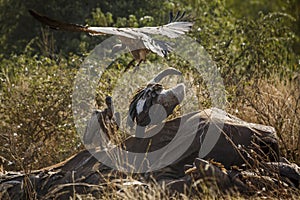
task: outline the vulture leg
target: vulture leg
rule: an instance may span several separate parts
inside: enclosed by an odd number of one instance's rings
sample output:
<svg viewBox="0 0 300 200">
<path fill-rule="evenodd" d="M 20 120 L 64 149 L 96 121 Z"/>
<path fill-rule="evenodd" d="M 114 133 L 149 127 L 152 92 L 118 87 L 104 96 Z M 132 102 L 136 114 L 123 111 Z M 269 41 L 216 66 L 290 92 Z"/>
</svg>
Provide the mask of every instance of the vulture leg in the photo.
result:
<svg viewBox="0 0 300 200">
<path fill-rule="evenodd" d="M 128 71 L 132 66 L 135 67 L 134 63 L 135 61 L 135 59 L 131 60 L 124 70 L 124 72 Z"/>
<path fill-rule="evenodd" d="M 136 65 L 135 65 L 133 73 L 134 71 L 134 73 L 137 72 L 139 69 L 139 65 L 141 62 L 141 61 Z"/>
</svg>

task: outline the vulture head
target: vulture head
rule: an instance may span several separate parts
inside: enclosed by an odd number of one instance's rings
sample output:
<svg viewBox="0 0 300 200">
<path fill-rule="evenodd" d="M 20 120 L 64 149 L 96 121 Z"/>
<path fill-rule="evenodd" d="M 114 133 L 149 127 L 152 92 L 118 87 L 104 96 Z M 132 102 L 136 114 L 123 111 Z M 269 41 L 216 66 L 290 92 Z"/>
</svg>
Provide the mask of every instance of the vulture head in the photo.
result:
<svg viewBox="0 0 300 200">
<path fill-rule="evenodd" d="M 127 122 L 130 127 L 134 127 L 134 121 L 138 126 L 143 127 L 150 125 L 159 124 L 171 114 L 176 106 L 181 103 L 184 97 L 185 87 L 182 83 L 175 86 L 169 89 L 164 89 L 162 85 L 158 83 L 165 77 L 171 75 L 181 75 L 181 72 L 172 68 L 168 68 L 160 73 L 148 83 L 146 87 L 139 90 L 134 96 L 130 104 L 129 109 L 129 114 Z"/>
<path fill-rule="evenodd" d="M 133 127 L 135 122 L 139 127 L 145 127 L 149 125 L 159 124 L 171 114 L 172 114 L 175 107 L 181 103 L 184 97 L 185 87 L 182 83 L 175 86 L 169 89 L 164 89 L 162 85 L 158 83 L 165 77 L 171 75 L 181 75 L 181 72 L 172 68 L 168 68 L 157 75 L 148 83 L 146 87 L 139 90 L 134 96 L 129 107 L 129 116 L 127 122 L 131 128 Z M 88 122 L 85 133 L 83 137 L 84 144 L 92 144 L 101 145 L 109 142 L 114 131 L 118 129 L 120 122 L 120 116 L 118 112 L 115 113 L 112 99 L 109 95 L 105 100 L 106 107 L 103 111 L 97 110 L 93 112 L 89 121 Z"/>
<path fill-rule="evenodd" d="M 119 128 L 118 126 L 120 122 L 119 123 L 120 120 L 119 113 L 114 113 L 114 108 L 112 98 L 113 97 L 107 96 L 105 100 L 105 102 L 107 107 L 103 110 L 97 110 L 93 111 L 93 112 L 89 121 L 88 121 L 86 129 L 83 138 L 84 144 L 88 145 L 91 144 L 96 143 L 97 145 L 102 144 L 108 143 L 108 141 L 111 137 L 111 134 L 113 134 L 114 130 Z"/>
</svg>

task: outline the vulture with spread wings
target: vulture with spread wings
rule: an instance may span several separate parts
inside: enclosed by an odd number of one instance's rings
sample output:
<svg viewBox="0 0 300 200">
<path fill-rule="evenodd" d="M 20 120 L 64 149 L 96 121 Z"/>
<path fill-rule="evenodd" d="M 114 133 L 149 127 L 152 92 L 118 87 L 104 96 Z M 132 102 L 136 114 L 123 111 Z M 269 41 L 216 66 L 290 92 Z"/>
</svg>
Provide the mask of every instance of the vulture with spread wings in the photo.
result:
<svg viewBox="0 0 300 200">
<path fill-rule="evenodd" d="M 190 30 L 193 25 L 193 22 L 179 21 L 184 17 L 185 13 L 178 12 L 176 16 L 170 14 L 170 18 L 169 23 L 161 26 L 153 27 L 129 28 L 103 27 L 95 27 L 85 26 L 63 22 L 49 18 L 49 17 L 42 15 L 32 10 L 29 10 L 29 13 L 35 18 L 42 23 L 54 29 L 58 30 L 62 30 L 76 32 L 86 32 L 92 35 L 102 35 L 109 34 L 118 36 L 122 44 L 115 47 L 120 49 L 127 47 L 135 59 L 129 63 L 128 68 L 135 60 L 138 64 L 137 65 L 146 60 L 146 56 L 150 51 L 164 58 L 172 49 L 169 43 L 159 40 L 155 39 L 150 35 L 160 35 L 165 36 L 169 38 L 176 38 L 184 34 Z"/>
</svg>

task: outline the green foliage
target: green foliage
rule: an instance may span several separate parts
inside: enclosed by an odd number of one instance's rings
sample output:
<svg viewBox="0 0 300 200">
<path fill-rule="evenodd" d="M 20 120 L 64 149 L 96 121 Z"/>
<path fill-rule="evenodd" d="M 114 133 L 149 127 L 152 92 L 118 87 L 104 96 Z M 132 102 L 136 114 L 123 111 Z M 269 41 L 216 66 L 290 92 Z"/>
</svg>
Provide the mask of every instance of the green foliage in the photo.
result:
<svg viewBox="0 0 300 200">
<path fill-rule="evenodd" d="M 283 13 L 287 14 L 291 16 L 295 19 L 293 25 L 290 26 L 291 30 L 296 34 L 298 38 L 296 41 L 292 46 L 294 51 L 299 55 L 300 53 L 300 39 L 299 41 L 300 33 L 300 1 L 298 0 L 288 0 L 290 1 L 281 0 L 267 1 L 269 0 L 251 1 L 243 1 L 227 0 L 226 3 L 226 7 L 234 11 L 234 15 L 240 18 L 246 17 L 252 19 L 258 19 L 261 15 L 258 13 L 264 13 L 262 14 L 266 15 L 273 12 L 278 13 Z"/>
<path fill-rule="evenodd" d="M 297 41 L 298 37 L 293 30 L 292 27 L 295 22 L 295 18 L 288 14 L 276 12 L 263 14 L 261 11 L 258 18 L 237 18 L 234 13 L 227 9 L 225 5 L 225 1 L 217 1 L 196 0 L 192 1 L 181 2 L 181 7 L 193 8 L 190 13 L 196 23 L 193 30 L 190 34 L 195 39 L 205 48 L 220 71 L 226 88 L 228 104 L 233 104 L 243 98 L 245 87 L 253 84 L 259 79 L 268 79 L 272 77 L 278 77 L 282 80 L 291 80 L 300 69 L 298 64 L 299 56 L 292 47 Z M 206 85 L 201 75 L 194 75 L 193 84 L 201 93 L 199 93 L 199 100 L 204 107 L 208 107 L 211 105 Z M 183 71 L 191 71 L 190 63 L 186 61 L 178 59 L 171 55 L 169 65 L 178 67 Z"/>
<path fill-rule="evenodd" d="M 0 27 L 1 35 L 1 47 L 0 53 L 8 56 L 12 53 L 19 53 L 23 52 L 29 41 L 36 39 L 41 28 L 40 24 L 33 19 L 28 13 L 28 9 L 34 9 L 42 13 L 47 13 L 51 15 L 51 13 L 55 13 L 55 17 L 59 19 L 67 19 L 76 23 L 83 23 L 85 18 L 90 14 L 91 9 L 96 5 L 96 1 L 88 3 L 85 1 L 74 1 L 62 0 L 64 1 L 51 0 L 46 3 L 42 1 L 27 1 L 13 0 L 15 1 L 7 0 L 2 0 L 0 4 L 0 19 L 1 23 Z M 69 49 L 70 50 L 70 45 L 72 45 L 71 39 L 68 34 L 62 33 L 58 33 L 55 38 L 60 45 L 63 40 L 64 42 L 61 47 L 61 48 L 65 47 L 65 50 Z M 73 49 L 76 46 L 71 46 Z"/>
<path fill-rule="evenodd" d="M 214 1 L 208 2 L 203 0 L 193 1 L 197 5 L 195 11 L 198 14 L 196 18 L 197 24 L 199 28 L 192 33 L 209 53 L 218 66 L 221 71 L 225 84 L 229 90 L 240 92 L 243 90 L 245 84 L 247 85 L 251 79 L 260 78 L 267 78 L 274 74 L 278 74 L 279 77 L 291 78 L 295 70 L 300 55 L 295 54 L 291 47 L 296 41 L 297 37 L 291 28 L 295 20 L 294 18 L 287 14 L 279 13 L 269 13 L 265 14 L 261 13 L 257 19 L 244 18 L 240 19 L 235 17 L 233 13 L 227 10 L 223 1 Z"/>
</svg>

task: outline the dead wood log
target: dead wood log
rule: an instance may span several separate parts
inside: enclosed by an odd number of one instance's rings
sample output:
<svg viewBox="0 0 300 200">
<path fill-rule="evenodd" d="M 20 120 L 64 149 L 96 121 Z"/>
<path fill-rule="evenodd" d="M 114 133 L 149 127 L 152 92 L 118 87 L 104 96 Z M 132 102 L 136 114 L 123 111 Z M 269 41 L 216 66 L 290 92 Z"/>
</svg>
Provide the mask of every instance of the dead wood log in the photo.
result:
<svg viewBox="0 0 300 200">
<path fill-rule="evenodd" d="M 212 110 L 206 110 L 202 112 L 194 112 L 166 122 L 161 130 L 158 124 L 145 132 L 151 137 L 143 138 L 130 137 L 118 146 L 132 152 L 149 152 L 154 151 L 163 147 L 176 139 L 176 145 L 168 149 L 160 158 L 156 158 L 158 163 L 163 162 L 165 158 L 174 156 L 178 147 L 186 145 L 186 139 L 192 139 L 191 143 L 182 154 L 172 163 L 159 170 L 153 171 L 152 176 L 159 182 L 170 180 L 178 180 L 185 177 L 185 170 L 184 166 L 188 164 L 192 165 L 195 159 L 199 157 L 199 150 L 203 144 L 203 138 L 208 134 L 214 134 L 216 133 L 207 131 L 210 125 L 219 128 L 220 120 L 224 121 L 224 126 L 221 127 L 221 134 L 218 140 L 209 153 L 201 158 L 207 160 L 213 160 L 220 163 L 227 169 L 234 165 L 241 166 L 246 163 L 251 169 L 251 165 L 256 163 L 257 159 L 261 159 L 266 158 L 270 161 L 276 161 L 279 155 L 275 130 L 271 127 L 247 123 L 228 114 L 212 118 Z M 128 174 L 117 171 L 101 163 L 93 156 L 96 152 L 84 150 L 71 158 L 57 165 L 35 171 L 29 174 L 11 174 L 7 173 L 0 176 L 0 190 L 1 194 L 9 196 L 13 199 L 20 199 L 25 196 L 27 188 L 24 188 L 25 177 L 29 178 L 31 186 L 30 190 L 35 191 L 37 198 L 68 198 L 74 194 L 74 192 L 81 194 L 92 193 L 100 193 L 110 185 L 108 180 L 121 179 L 126 179 Z M 185 135 L 176 138 L 176 134 L 182 124 Z M 251 152 L 261 156 L 256 157 L 255 161 L 251 162 Z M 143 182 L 145 179 L 145 173 L 135 178 Z M 191 130 L 196 128 L 196 132 L 191 134 Z"/>
</svg>

